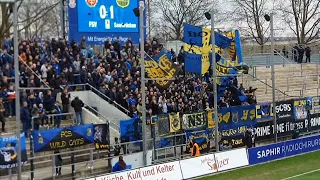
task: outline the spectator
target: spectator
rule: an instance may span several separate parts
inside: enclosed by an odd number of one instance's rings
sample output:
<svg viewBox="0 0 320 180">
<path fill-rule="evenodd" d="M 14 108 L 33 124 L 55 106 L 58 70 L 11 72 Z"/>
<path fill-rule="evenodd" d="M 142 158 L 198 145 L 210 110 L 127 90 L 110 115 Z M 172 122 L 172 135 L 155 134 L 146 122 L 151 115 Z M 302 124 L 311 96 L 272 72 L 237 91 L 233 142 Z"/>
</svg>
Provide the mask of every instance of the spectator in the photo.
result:
<svg viewBox="0 0 320 180">
<path fill-rule="evenodd" d="M 311 57 L 311 49 L 308 45 L 305 49 L 306 59 L 306 63 L 310 62 L 308 63 L 310 63 Z"/>
<path fill-rule="evenodd" d="M 28 105 L 27 102 L 23 102 L 23 107 L 21 108 L 20 115 L 23 126 L 23 130 L 25 134 L 26 137 L 28 137 L 28 132 L 30 124 L 30 114 L 28 109 Z"/>
<path fill-rule="evenodd" d="M 52 92 L 49 90 L 48 90 L 46 95 L 44 96 L 43 103 L 44 107 L 46 112 L 51 112 L 53 110 L 54 106 L 54 101 L 55 103 L 53 96 L 52 97 Z"/>
<path fill-rule="evenodd" d="M 244 142 L 247 148 L 249 148 L 253 147 L 252 134 L 252 129 L 250 126 L 246 131 L 244 137 Z"/>
<path fill-rule="evenodd" d="M 124 161 L 122 156 L 119 156 L 119 161 L 113 166 L 112 171 L 113 172 L 117 172 L 122 171 L 128 168 L 125 162 Z"/>
<path fill-rule="evenodd" d="M 62 115 L 62 110 L 59 104 L 59 103 L 56 102 L 54 108 L 53 113 L 57 115 L 58 116 L 54 116 L 54 127 L 59 128 L 60 128 L 60 125 L 62 120 L 62 116 L 61 113 Z"/>
<path fill-rule="evenodd" d="M 84 103 L 77 97 L 75 97 L 75 99 L 71 102 L 71 106 L 74 108 L 76 115 L 76 121 L 78 125 L 82 125 L 83 124 L 82 113 L 82 107 L 84 107 Z"/>
<path fill-rule="evenodd" d="M 3 100 L 1 98 L 0 101 L 0 120 L 2 124 L 1 128 L 2 132 L 6 132 L 5 129 L 5 115 L 4 117 L 5 109 L 3 104 Z"/>
<path fill-rule="evenodd" d="M 120 145 L 118 140 L 119 140 L 116 136 L 115 138 L 114 152 L 114 156 L 116 156 L 120 155 L 121 146 Z"/>
<path fill-rule="evenodd" d="M 61 176 L 62 163 L 63 163 L 61 154 L 60 154 L 59 150 L 55 150 L 54 152 L 55 156 L 55 160 L 56 172 L 56 176 Z"/>
<path fill-rule="evenodd" d="M 39 110 L 36 104 L 35 104 L 31 107 L 33 107 L 31 111 L 31 115 L 33 120 L 33 125 L 34 129 L 32 130 L 39 130 L 40 126 L 40 122 L 41 120 L 39 112 Z"/>
<path fill-rule="evenodd" d="M 69 103 L 70 99 L 70 95 L 67 88 L 66 87 L 61 95 L 62 109 L 63 114 L 64 113 L 68 113 L 69 111 L 69 107 L 70 101 Z"/>
</svg>

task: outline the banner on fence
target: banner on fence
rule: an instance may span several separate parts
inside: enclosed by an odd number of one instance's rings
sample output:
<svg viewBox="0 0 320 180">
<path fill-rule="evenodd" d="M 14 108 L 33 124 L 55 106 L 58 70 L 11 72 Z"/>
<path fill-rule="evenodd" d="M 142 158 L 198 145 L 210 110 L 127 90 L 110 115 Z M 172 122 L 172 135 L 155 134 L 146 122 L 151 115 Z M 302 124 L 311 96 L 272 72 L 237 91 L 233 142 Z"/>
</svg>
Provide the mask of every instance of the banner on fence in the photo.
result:
<svg viewBox="0 0 320 180">
<path fill-rule="evenodd" d="M 134 118 L 127 120 L 121 120 L 120 123 L 120 137 L 123 139 L 127 139 L 129 141 L 133 141 L 140 140 L 141 138 L 141 130 L 140 119 Z"/>
<path fill-rule="evenodd" d="M 258 147 L 248 149 L 249 158 L 249 162 L 251 166 L 252 165 L 265 162 L 282 158 L 295 155 L 320 149 L 320 136 L 318 136 L 320 135 L 314 136 L 292 140 L 269 145 Z"/>
<path fill-rule="evenodd" d="M 210 155 L 199 156 L 201 157 L 192 158 L 184 160 L 181 160 L 180 163 L 181 169 L 183 176 L 184 179 L 189 179 L 195 177 L 213 173 L 217 172 L 217 168 L 215 159 L 214 154 L 208 154 Z"/>
<path fill-rule="evenodd" d="M 179 113 L 175 113 L 173 114 L 169 114 L 170 126 L 170 132 L 176 132 L 180 130 L 181 124 L 180 120 Z"/>
<path fill-rule="evenodd" d="M 230 109 L 232 116 L 229 118 L 231 118 L 228 122 L 224 121 L 222 121 L 219 125 L 219 129 L 222 133 L 222 137 L 229 137 L 243 135 L 247 128 L 248 127 L 254 127 L 256 124 L 256 120 L 255 113 L 256 109 L 255 105 L 247 105 L 249 106 L 244 106 L 228 108 L 226 109 Z"/>
<path fill-rule="evenodd" d="M 223 171 L 227 170 L 244 166 L 249 165 L 249 164 L 247 156 L 247 152 L 246 148 L 242 148 L 240 149 L 232 150 L 218 153 L 214 154 L 217 168 L 218 171 Z"/>
<path fill-rule="evenodd" d="M 228 137 L 222 137 L 220 141 L 219 142 L 219 147 L 221 151 L 229 150 L 235 148 L 237 148 L 245 146 L 244 141 L 244 134 L 241 134 L 243 135 Z"/>
<path fill-rule="evenodd" d="M 209 133 L 206 129 L 205 131 L 199 132 L 191 132 L 187 131 L 186 134 L 187 148 L 189 148 L 191 153 L 191 151 L 190 142 L 194 141 L 199 145 L 200 151 L 201 153 L 205 153 L 209 151 L 210 149 L 210 144 Z"/>
<path fill-rule="evenodd" d="M 34 145 L 34 152 L 48 151 L 52 150 L 70 148 L 82 146 L 87 144 L 91 144 L 94 142 L 93 131 L 93 124 L 88 125 L 74 126 L 63 128 L 61 128 L 46 130 L 33 131 Z"/>
<path fill-rule="evenodd" d="M 207 126 L 210 130 L 211 129 L 215 128 L 214 113 L 214 110 L 211 110 L 207 111 Z"/>
<path fill-rule="evenodd" d="M 152 166 L 141 168 L 140 167 L 141 180 L 178 180 L 183 179 L 181 173 L 179 161 L 176 161 L 167 163 L 163 164 L 160 164 Z"/>
<path fill-rule="evenodd" d="M 188 114 L 184 114 L 182 118 L 183 120 L 184 129 L 187 130 L 195 130 L 204 129 L 206 127 L 206 123 L 207 119 L 206 116 L 206 112 L 194 112 L 196 113 Z"/>
<path fill-rule="evenodd" d="M 164 136 L 169 134 L 170 132 L 170 128 L 169 115 L 167 114 L 162 114 L 158 115 L 158 118 L 156 122 L 157 134 L 159 136 Z"/>
<path fill-rule="evenodd" d="M 307 102 L 306 98 L 302 99 L 297 99 L 293 101 L 293 105 L 294 117 L 295 120 L 299 120 L 307 118 Z"/>
<path fill-rule="evenodd" d="M 312 97 L 308 99 L 311 101 L 312 108 L 311 112 L 312 114 L 316 114 L 320 113 L 320 98 L 318 97 Z"/>
<path fill-rule="evenodd" d="M 18 165 L 17 161 L 18 149 L 17 137 L 15 136 L 10 136 L 8 137 L 1 137 L 0 140 L 0 169 L 9 169 L 17 167 Z M 25 136 L 23 132 L 20 136 L 21 144 L 21 159 L 22 165 L 27 162 L 27 154 Z"/>
<path fill-rule="evenodd" d="M 292 118 L 294 117 L 293 108 L 293 104 L 292 100 L 286 100 L 284 101 L 280 101 L 276 102 L 276 114 L 277 120 L 288 119 Z"/>
<path fill-rule="evenodd" d="M 266 103 L 264 104 L 257 104 L 256 107 L 256 118 L 258 121 L 271 119 L 273 116 L 273 112 L 272 103 Z"/>
<path fill-rule="evenodd" d="M 94 141 L 95 149 L 109 149 L 110 143 L 110 138 L 109 125 L 108 123 L 106 124 L 95 124 L 94 127 Z"/>
</svg>

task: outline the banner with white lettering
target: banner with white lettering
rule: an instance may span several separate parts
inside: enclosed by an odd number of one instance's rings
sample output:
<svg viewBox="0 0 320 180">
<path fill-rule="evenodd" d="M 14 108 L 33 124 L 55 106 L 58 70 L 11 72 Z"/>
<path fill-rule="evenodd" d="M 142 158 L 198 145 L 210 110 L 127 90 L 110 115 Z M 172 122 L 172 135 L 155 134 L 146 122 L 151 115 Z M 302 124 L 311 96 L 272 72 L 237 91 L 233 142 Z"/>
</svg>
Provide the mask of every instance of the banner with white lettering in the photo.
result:
<svg viewBox="0 0 320 180">
<path fill-rule="evenodd" d="M 292 119 L 282 119 L 282 121 L 281 122 L 277 122 L 277 133 L 278 137 L 281 137 L 288 136 L 292 135 L 293 131 L 300 130 L 298 131 L 303 132 L 307 131 L 309 125 L 309 121 L 307 119 L 303 120 L 299 120 L 295 121 L 291 118 Z M 273 121 L 268 121 L 266 122 L 259 122 L 254 129 L 254 130 L 256 137 L 256 141 L 264 140 L 273 138 L 274 134 L 274 125 Z"/>
<path fill-rule="evenodd" d="M 316 136 L 311 136 L 309 137 L 292 140 L 269 145 L 258 147 L 248 149 L 248 152 L 250 165 L 252 165 L 269 161 L 287 157 L 299 154 L 313 151 L 318 150 L 320 149 L 320 136 L 318 135 Z"/>
<path fill-rule="evenodd" d="M 247 152 L 246 148 L 240 148 L 242 149 L 237 149 L 214 154 L 215 158 L 216 166 L 217 166 L 217 170 L 220 171 L 228 170 L 244 166 L 249 165 L 249 164 L 247 156 Z"/>
<path fill-rule="evenodd" d="M 187 159 L 185 160 L 181 160 L 180 163 L 181 169 L 183 176 L 184 179 L 187 179 L 195 177 L 213 173 L 217 172 L 217 168 L 214 156 L 214 154 L 208 154 L 210 155 L 206 155 L 194 158 Z"/>
<path fill-rule="evenodd" d="M 280 101 L 276 102 L 276 114 L 277 120 L 285 119 L 289 118 L 293 118 L 294 117 L 293 108 L 293 100 L 286 100 L 284 101 Z"/>
<path fill-rule="evenodd" d="M 141 168 L 140 167 L 141 180 L 179 180 L 183 179 L 181 173 L 179 161 L 174 161 L 176 162 L 173 162 L 152 166 Z"/>
</svg>

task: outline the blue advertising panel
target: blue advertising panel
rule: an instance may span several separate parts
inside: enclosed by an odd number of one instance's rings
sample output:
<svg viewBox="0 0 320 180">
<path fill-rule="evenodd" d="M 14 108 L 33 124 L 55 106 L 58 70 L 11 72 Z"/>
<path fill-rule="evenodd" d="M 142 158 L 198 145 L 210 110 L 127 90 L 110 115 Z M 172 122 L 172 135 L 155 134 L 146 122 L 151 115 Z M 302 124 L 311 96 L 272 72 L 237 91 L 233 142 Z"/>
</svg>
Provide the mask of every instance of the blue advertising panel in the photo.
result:
<svg viewBox="0 0 320 180">
<path fill-rule="evenodd" d="M 82 146 L 88 144 L 93 144 L 94 142 L 93 128 L 93 124 L 88 124 L 90 125 L 73 126 L 64 128 L 61 128 L 46 130 L 33 131 L 34 145 L 34 151 L 37 152 L 54 150 L 61 149 L 77 147 Z"/>
<path fill-rule="evenodd" d="M 320 137 L 319 135 L 317 136 L 313 136 L 305 138 L 297 139 L 278 143 L 259 147 L 253 148 L 248 149 L 249 159 L 250 166 L 251 165 L 261 163 L 282 158 L 299 154 L 309 152 L 320 149 Z"/>
<path fill-rule="evenodd" d="M 112 41 L 119 38 L 120 43 L 124 43 L 130 38 L 134 44 L 139 44 L 139 18 L 134 15 L 133 10 L 139 6 L 139 0 L 81 0 L 69 0 L 68 8 L 69 26 L 69 41 L 75 39 L 79 43 L 82 37 L 85 36 L 87 40 L 87 45 L 93 45 L 102 44 L 108 39 Z"/>
</svg>

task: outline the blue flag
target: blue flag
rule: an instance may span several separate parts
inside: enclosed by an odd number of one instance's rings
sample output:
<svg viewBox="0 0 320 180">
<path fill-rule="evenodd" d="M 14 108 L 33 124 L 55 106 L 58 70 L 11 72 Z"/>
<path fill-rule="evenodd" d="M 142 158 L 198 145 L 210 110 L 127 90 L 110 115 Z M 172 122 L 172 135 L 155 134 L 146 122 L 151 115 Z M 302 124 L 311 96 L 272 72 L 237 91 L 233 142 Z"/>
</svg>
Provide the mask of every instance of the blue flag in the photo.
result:
<svg viewBox="0 0 320 180">
<path fill-rule="evenodd" d="M 211 55 L 212 49 L 211 34 L 211 30 L 186 24 L 184 26 L 184 39 L 185 45 L 184 43 L 185 59 L 185 71 L 191 72 L 199 74 L 203 74 L 207 72 L 211 62 L 212 64 Z M 220 34 L 215 31 L 215 45 L 218 47 L 223 49 L 229 47 L 231 44 L 231 39 Z M 220 60 L 221 57 L 217 52 L 216 57 L 216 61 Z"/>
</svg>

